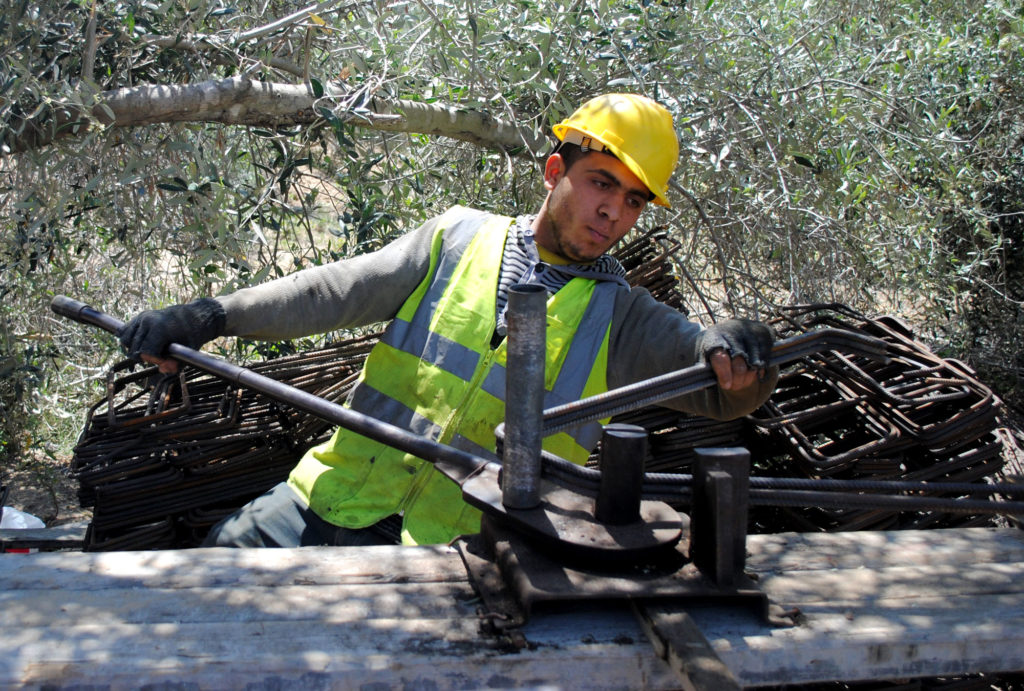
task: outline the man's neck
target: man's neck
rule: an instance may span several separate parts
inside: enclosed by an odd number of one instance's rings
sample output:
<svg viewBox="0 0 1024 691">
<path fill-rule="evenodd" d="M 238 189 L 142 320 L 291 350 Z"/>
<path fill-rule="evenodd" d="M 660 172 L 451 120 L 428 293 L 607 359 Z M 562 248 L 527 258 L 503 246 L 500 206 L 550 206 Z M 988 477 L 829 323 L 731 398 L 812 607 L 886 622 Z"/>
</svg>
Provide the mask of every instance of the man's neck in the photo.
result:
<svg viewBox="0 0 1024 691">
<path fill-rule="evenodd" d="M 539 257 L 544 263 L 555 265 L 566 265 L 574 263 L 570 260 L 556 253 L 550 251 L 536 243 L 536 245 Z"/>
</svg>

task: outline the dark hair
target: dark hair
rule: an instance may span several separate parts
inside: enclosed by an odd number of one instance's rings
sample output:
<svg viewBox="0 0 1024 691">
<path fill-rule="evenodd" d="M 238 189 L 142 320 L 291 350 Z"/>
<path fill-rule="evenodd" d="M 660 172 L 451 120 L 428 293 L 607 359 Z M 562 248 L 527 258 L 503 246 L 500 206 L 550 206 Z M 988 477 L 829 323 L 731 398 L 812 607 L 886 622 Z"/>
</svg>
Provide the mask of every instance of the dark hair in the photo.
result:
<svg viewBox="0 0 1024 691">
<path fill-rule="evenodd" d="M 557 148 L 553 151 L 553 154 L 560 154 L 565 164 L 565 168 L 566 172 L 578 161 L 584 157 L 587 152 L 584 152 L 580 145 L 566 142 L 561 142 Z M 614 156 L 610 151 L 605 150 L 603 153 Z"/>
</svg>

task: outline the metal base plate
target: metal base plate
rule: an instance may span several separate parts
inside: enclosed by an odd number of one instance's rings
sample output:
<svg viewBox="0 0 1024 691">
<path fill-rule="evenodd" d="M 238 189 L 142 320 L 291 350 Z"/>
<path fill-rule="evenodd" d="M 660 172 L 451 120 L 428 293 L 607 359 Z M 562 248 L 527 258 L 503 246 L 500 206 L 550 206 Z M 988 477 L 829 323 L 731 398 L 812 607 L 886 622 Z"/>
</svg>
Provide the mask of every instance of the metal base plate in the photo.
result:
<svg viewBox="0 0 1024 691">
<path fill-rule="evenodd" d="M 547 480 L 542 480 L 541 502 L 536 508 L 524 510 L 507 508 L 503 505 L 499 477 L 500 466 L 490 464 L 462 483 L 463 498 L 470 504 L 482 510 L 489 519 L 511 527 L 523 535 L 537 548 L 551 550 L 561 559 L 615 560 L 621 563 L 633 563 L 646 560 L 672 547 L 684 535 L 687 522 L 667 504 L 657 501 L 643 501 L 640 505 L 640 520 L 626 525 L 608 525 L 597 520 L 594 515 L 594 499 Z"/>
<path fill-rule="evenodd" d="M 587 600 L 654 600 L 669 599 L 697 604 L 727 602 L 752 608 L 764 617 L 768 617 L 769 600 L 748 577 L 740 576 L 734 586 L 724 587 L 716 585 L 700 573 L 687 556 L 687 544 L 683 542 L 665 551 L 658 560 L 626 566 L 614 561 L 607 565 L 594 560 L 567 564 L 538 549 L 538 545 L 484 517 L 481 534 L 471 536 L 458 545 L 472 581 L 488 610 L 487 614 L 499 629 L 505 630 L 523 625 L 532 610 L 540 604 Z"/>
</svg>

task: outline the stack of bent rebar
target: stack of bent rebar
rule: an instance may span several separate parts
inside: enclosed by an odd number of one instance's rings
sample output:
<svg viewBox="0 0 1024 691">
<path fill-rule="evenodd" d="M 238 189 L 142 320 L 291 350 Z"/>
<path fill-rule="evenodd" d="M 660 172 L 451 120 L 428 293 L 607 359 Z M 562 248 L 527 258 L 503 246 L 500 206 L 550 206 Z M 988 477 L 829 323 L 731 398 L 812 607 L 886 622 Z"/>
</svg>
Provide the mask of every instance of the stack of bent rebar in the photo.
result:
<svg viewBox="0 0 1024 691">
<path fill-rule="evenodd" d="M 775 327 L 783 336 L 824 326 L 861 331 L 887 342 L 888 361 L 882 362 L 830 352 L 803 359 L 783 372 L 776 390 L 769 402 L 748 418 L 756 433 L 761 464 L 781 475 L 800 473 L 810 477 L 947 482 L 982 482 L 1001 473 L 1009 447 L 1015 446 L 1012 436 L 999 426 L 1000 401 L 964 362 L 935 355 L 898 317 L 868 318 L 838 304 L 787 308 Z M 986 524 L 989 518 L 937 513 L 899 513 L 889 510 L 834 510 L 810 508 L 788 512 L 797 529 L 818 528 L 841 530 L 945 527 Z"/>
<path fill-rule="evenodd" d="M 892 355 L 887 363 L 863 361 L 834 352 L 806 358 L 785 369 L 771 401 L 746 419 L 724 422 L 689 416 L 656 405 L 617 417 L 650 430 L 649 472 L 687 472 L 698 446 L 744 446 L 752 450 L 755 474 L 806 477 L 983 481 L 1000 472 L 1007 436 L 999 432 L 998 400 L 964 364 L 935 356 L 895 318 L 868 319 L 839 305 L 791 308 L 773 324 L 781 337 L 822 326 L 861 330 L 887 341 Z M 151 368 L 131 372 L 127 361 L 109 372 L 107 394 L 90 409 L 72 464 L 81 503 L 94 511 L 86 541 L 87 550 L 160 549 L 197 546 L 214 523 L 285 478 L 304 451 L 332 434 L 330 424 L 188 367 L 169 377 Z M 343 402 L 378 334 L 348 339 L 327 348 L 255 363 L 251 369 L 332 401 Z M 892 511 L 836 510 L 808 507 L 755 515 L 752 530 L 827 530 L 960 525 L 981 520 L 962 516 L 896 514 Z M 648 235 L 624 246 L 618 254 L 632 284 L 647 288 L 655 298 L 679 310 L 684 308 L 669 258 L 677 248 L 662 236 Z"/>
<path fill-rule="evenodd" d="M 187 366 L 176 375 L 161 375 L 152 368 L 122 375 L 116 370 L 132 365 L 128 360 L 108 375 L 107 395 L 91 408 L 71 466 L 79 484 L 79 498 L 83 507 L 92 507 L 93 513 L 85 544 L 88 550 L 154 549 L 197 545 L 215 522 L 283 480 L 306 448 L 326 439 L 331 432 L 330 424 L 283 406 L 253 391 L 239 388 Z M 365 336 L 323 349 L 252 364 L 252 370 L 332 401 L 343 401 L 377 336 Z"/>
</svg>

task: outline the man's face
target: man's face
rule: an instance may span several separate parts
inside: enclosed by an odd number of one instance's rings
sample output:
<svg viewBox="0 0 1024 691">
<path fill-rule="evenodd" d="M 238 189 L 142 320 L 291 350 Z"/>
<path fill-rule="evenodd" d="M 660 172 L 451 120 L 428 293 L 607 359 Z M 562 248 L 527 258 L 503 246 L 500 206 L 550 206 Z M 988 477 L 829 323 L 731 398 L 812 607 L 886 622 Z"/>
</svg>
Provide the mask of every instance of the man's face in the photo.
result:
<svg viewBox="0 0 1024 691">
<path fill-rule="evenodd" d="M 547 161 L 544 178 L 549 194 L 539 215 L 535 229 L 535 240 L 542 247 L 574 262 L 586 262 L 593 261 L 608 250 L 632 228 L 647 203 L 649 191 L 636 175 L 623 163 L 614 157 L 603 153 L 589 152 L 580 159 L 566 172 L 564 160 L 560 154 L 553 154 Z"/>
</svg>

